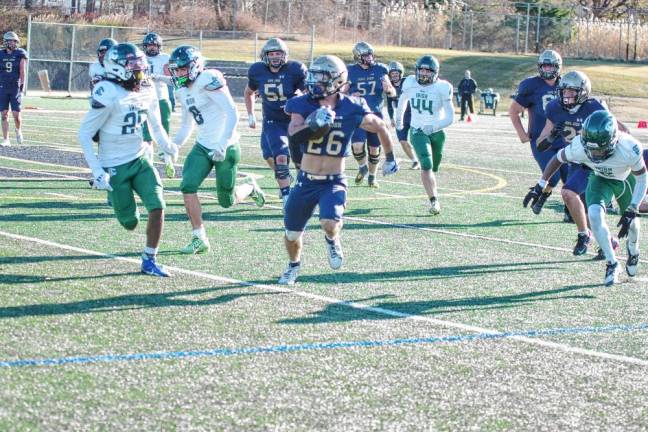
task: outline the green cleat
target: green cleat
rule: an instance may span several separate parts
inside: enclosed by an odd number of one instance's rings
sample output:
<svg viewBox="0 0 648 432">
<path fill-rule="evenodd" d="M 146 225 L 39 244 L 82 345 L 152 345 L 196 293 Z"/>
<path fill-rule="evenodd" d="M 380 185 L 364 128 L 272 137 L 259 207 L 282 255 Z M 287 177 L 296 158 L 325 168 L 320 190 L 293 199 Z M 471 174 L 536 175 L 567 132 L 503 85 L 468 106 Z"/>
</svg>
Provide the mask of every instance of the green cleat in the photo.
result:
<svg viewBox="0 0 648 432">
<path fill-rule="evenodd" d="M 265 194 L 261 188 L 259 187 L 254 178 L 248 177 L 249 180 L 246 180 L 254 187 L 250 195 L 250 196 L 258 207 L 263 207 L 266 201 Z"/>
<path fill-rule="evenodd" d="M 188 245 L 180 249 L 180 252 L 184 254 L 201 254 L 206 253 L 210 251 L 210 245 L 208 240 L 204 240 L 198 237 L 194 236 L 191 241 Z"/>
</svg>

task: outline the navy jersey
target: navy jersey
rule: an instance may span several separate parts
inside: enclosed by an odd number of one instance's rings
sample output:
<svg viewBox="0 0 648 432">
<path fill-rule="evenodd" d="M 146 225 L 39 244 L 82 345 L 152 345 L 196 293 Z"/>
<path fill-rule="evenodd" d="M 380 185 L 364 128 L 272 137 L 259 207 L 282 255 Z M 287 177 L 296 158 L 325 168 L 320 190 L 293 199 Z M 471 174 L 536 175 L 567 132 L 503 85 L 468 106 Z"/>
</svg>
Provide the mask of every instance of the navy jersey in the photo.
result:
<svg viewBox="0 0 648 432">
<path fill-rule="evenodd" d="M 557 97 L 557 91 L 558 79 L 555 85 L 551 86 L 546 83 L 542 78 L 536 76 L 527 78 L 520 83 L 515 100 L 518 103 L 523 107 L 529 109 L 529 125 L 528 132 L 532 144 L 535 144 L 536 140 L 539 136 L 545 125 L 546 121 L 545 108 L 549 102 Z"/>
<path fill-rule="evenodd" d="M 348 79 L 350 83 L 350 88 L 349 93 L 352 94 L 358 92 L 366 101 L 372 112 L 377 113 L 382 111 L 384 92 L 382 80 L 388 75 L 388 69 L 384 64 L 376 63 L 367 69 L 363 69 L 359 64 L 348 65 Z"/>
<path fill-rule="evenodd" d="M 288 122 L 290 119 L 283 110 L 287 100 L 295 96 L 297 90 L 303 91 L 305 88 L 305 80 L 307 72 L 307 68 L 302 63 L 295 61 L 288 61 L 275 73 L 263 62 L 256 62 L 248 69 L 248 87 L 252 90 L 258 92 L 262 100 L 263 115 L 265 120 L 270 120 Z"/>
<path fill-rule="evenodd" d="M 19 48 L 9 53 L 7 49 L 0 50 L 0 87 L 6 89 L 17 89 L 20 75 L 20 63 L 23 58 L 27 59 L 28 57 L 26 51 L 20 48 Z"/>
<path fill-rule="evenodd" d="M 553 142 L 552 148 L 559 149 L 569 145 L 574 137 L 581 132 L 583 121 L 592 113 L 599 110 L 608 110 L 598 99 L 589 98 L 580 106 L 576 112 L 571 113 L 563 107 L 557 98 L 548 103 L 545 110 L 546 114 L 546 118 L 550 120 L 554 125 L 558 125 L 562 124 L 564 128 L 563 137 L 562 137 Z"/>
<path fill-rule="evenodd" d="M 304 153 L 319 155 L 342 157 L 346 157 L 350 152 L 352 137 L 354 132 L 362 122 L 365 116 L 372 113 L 364 99 L 345 95 L 339 93 L 339 99 L 334 109 L 335 113 L 335 119 L 333 125 L 328 133 L 320 139 L 314 140 L 310 140 L 306 143 L 302 143 L 301 147 Z M 308 95 L 302 95 L 291 99 L 287 102 L 285 110 L 289 114 L 295 113 L 300 115 L 305 118 L 320 107 L 319 101 L 313 99 Z"/>
<path fill-rule="evenodd" d="M 396 97 L 387 97 L 387 108 L 389 116 L 392 120 L 394 117 L 394 113 L 398 105 L 399 98 L 402 93 L 402 85 L 404 81 L 404 77 L 397 83 L 392 82 L 397 94 Z M 411 104 L 408 103 L 405 111 L 404 116 L 403 125 L 409 125 L 411 120 Z"/>
</svg>

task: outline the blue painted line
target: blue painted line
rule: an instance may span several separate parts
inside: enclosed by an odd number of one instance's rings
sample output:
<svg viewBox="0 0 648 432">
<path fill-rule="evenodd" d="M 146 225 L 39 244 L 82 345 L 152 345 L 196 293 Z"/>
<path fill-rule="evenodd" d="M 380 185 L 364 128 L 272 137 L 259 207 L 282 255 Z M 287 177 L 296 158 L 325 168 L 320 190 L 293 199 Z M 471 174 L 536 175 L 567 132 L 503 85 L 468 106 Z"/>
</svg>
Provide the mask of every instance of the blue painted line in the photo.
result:
<svg viewBox="0 0 648 432">
<path fill-rule="evenodd" d="M 407 345 L 465 342 L 484 340 L 503 339 L 522 336 L 527 337 L 537 337 L 563 335 L 611 333 L 616 332 L 631 332 L 648 330 L 648 323 L 637 325 L 616 325 L 600 327 L 580 327 L 530 330 L 525 331 L 484 333 L 438 337 L 416 338 L 405 338 L 386 340 L 374 340 L 284 345 L 261 347 L 235 348 L 220 348 L 209 350 L 165 352 L 87 356 L 38 359 L 30 359 L 6 361 L 0 361 L 0 367 L 57 366 L 69 364 L 85 364 L 90 363 L 177 359 L 203 357 L 224 357 L 240 355 L 282 353 L 353 348 L 366 348 Z"/>
</svg>

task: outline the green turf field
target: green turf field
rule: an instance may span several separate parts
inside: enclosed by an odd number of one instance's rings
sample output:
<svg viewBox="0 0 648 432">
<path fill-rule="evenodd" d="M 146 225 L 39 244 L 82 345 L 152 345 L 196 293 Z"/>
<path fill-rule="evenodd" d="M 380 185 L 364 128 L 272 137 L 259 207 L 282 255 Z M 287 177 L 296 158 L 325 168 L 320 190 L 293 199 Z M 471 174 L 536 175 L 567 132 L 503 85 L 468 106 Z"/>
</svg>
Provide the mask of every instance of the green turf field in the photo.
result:
<svg viewBox="0 0 648 432">
<path fill-rule="evenodd" d="M 241 124 L 244 172 L 257 175 L 271 202 L 263 210 L 250 203 L 225 210 L 216 205 L 212 178 L 202 190 L 206 228 L 214 250 L 210 254 L 186 257 L 176 252 L 189 241 L 191 232 L 179 193 L 179 179 L 165 179 L 167 214 L 159 259 L 175 276 L 161 280 L 139 274 L 139 256 L 145 239 L 145 210 L 140 226 L 131 234 L 120 227 L 105 202 L 105 193 L 88 189 L 88 174 L 75 134 L 87 102 L 28 98 L 24 104 L 44 109 L 25 111 L 25 145 L 0 150 L 0 430 L 534 430 L 645 430 L 648 423 L 648 309 L 646 268 L 632 281 L 624 273 L 619 286 L 603 287 L 604 263 L 570 253 L 576 240 L 575 226 L 563 223 L 559 193 L 554 194 L 539 217 L 521 206 L 522 197 L 540 176 L 527 145 L 519 143 L 507 117 L 480 117 L 477 122 L 449 127 L 445 157 L 439 177 L 442 213 L 430 217 L 418 173 L 403 160 L 398 175 L 380 179 L 380 189 L 351 186 L 342 239 L 345 265 L 336 273 L 327 266 L 323 236 L 314 217 L 306 233 L 302 271 L 298 284 L 289 288 L 274 284 L 286 265 L 281 214 L 275 181 L 259 155 L 259 132 Z M 354 175 L 356 163 L 349 157 L 347 174 Z M 648 136 L 644 131 L 632 130 L 643 142 Z M 609 223 L 615 226 L 619 216 L 609 216 Z"/>
</svg>

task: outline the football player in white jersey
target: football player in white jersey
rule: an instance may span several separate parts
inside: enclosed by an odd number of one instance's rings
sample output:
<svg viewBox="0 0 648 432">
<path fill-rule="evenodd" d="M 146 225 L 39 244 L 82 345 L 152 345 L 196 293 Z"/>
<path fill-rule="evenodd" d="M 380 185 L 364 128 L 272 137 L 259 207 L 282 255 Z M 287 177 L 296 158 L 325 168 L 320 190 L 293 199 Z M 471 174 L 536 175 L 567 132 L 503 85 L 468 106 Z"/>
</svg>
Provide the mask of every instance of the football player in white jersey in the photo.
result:
<svg viewBox="0 0 648 432">
<path fill-rule="evenodd" d="M 203 181 L 214 168 L 216 176 L 217 199 L 222 207 L 228 208 L 250 196 L 260 208 L 265 204 L 264 194 L 251 176 L 247 178 L 244 184 L 236 185 L 237 170 L 241 155 L 236 129 L 239 117 L 237 109 L 221 71 L 204 68 L 204 59 L 198 50 L 191 46 L 185 45 L 176 48 L 171 55 L 169 68 L 177 89 L 176 94 L 182 105 L 182 113 L 181 126 L 174 139 L 176 145 L 181 146 L 191 134 L 195 123 L 199 127 L 195 144 L 184 162 L 181 186 L 186 210 L 192 226 L 192 240 L 187 246 L 181 249 L 182 253 L 193 254 L 209 252 L 210 246 L 203 223 L 200 202 L 197 193 Z"/>
<path fill-rule="evenodd" d="M 425 55 L 417 60 L 415 68 L 415 75 L 408 76 L 404 82 L 395 117 L 397 131 L 403 129 L 403 118 L 406 107 L 410 104 L 411 112 L 410 141 L 420 163 L 422 182 L 430 201 L 430 213 L 436 215 L 440 213 L 440 208 L 435 173 L 438 172 L 442 157 L 445 140 L 445 133 L 443 129 L 451 125 L 454 120 L 454 108 L 452 99 L 453 87 L 448 81 L 438 78 L 440 65 L 437 59 L 431 55 Z"/>
<path fill-rule="evenodd" d="M 618 282 L 619 270 L 608 227 L 605 221 L 606 204 L 616 197 L 622 215 L 617 225 L 620 229 L 618 238 L 628 237 L 626 271 L 631 278 L 637 275 L 639 260 L 639 237 L 640 225 L 637 217 L 639 206 L 646 192 L 648 176 L 642 154 L 642 145 L 630 135 L 619 131 L 616 119 L 607 110 L 598 110 L 587 117 L 582 126 L 581 134 L 575 137 L 569 145 L 562 149 L 550 160 L 537 184 L 528 191 L 527 198 L 534 203 L 538 200 L 551 177 L 563 163 L 580 163 L 592 168 L 586 191 L 586 201 L 590 226 L 595 238 L 604 252 L 607 263 L 604 282 L 607 287 Z"/>
<path fill-rule="evenodd" d="M 117 41 L 111 38 L 105 38 L 100 41 L 97 50 L 97 60 L 89 66 L 90 85 L 91 91 L 96 84 L 104 78 L 105 74 L 104 63 L 103 63 L 106 52 L 113 46 L 117 45 Z"/>
<path fill-rule="evenodd" d="M 149 65 L 148 73 L 156 92 L 158 100 L 162 125 L 168 135 L 170 128 L 171 106 L 168 86 L 172 81 L 168 67 L 169 61 L 169 55 L 161 52 L 162 48 L 162 38 L 154 32 L 150 32 L 144 37 L 142 45 Z M 152 139 L 146 122 L 143 129 L 143 137 L 146 142 L 151 143 Z M 166 164 L 166 172 L 167 176 L 172 177 L 175 173 L 172 166 L 167 159 Z M 153 149 L 151 145 L 149 155 L 152 159 Z"/>
<path fill-rule="evenodd" d="M 91 108 L 82 121 L 78 136 L 86 160 L 94 176 L 93 188 L 108 190 L 116 217 L 121 225 L 128 230 L 134 230 L 139 221 L 139 214 L 133 192 L 138 194 L 148 212 L 147 237 L 142 259 L 141 272 L 154 276 L 169 276 L 162 266 L 155 262 L 163 226 L 165 204 L 161 180 L 156 170 L 144 155 L 147 147 L 142 138 L 142 123 L 148 119 L 157 142 L 173 158 L 177 157 L 178 148 L 168 137 L 161 125 L 157 98 L 154 90 L 145 79 L 147 64 L 143 52 L 131 44 L 121 43 L 109 49 L 104 60 L 106 77 L 96 84 L 92 93 Z M 95 154 L 92 138 L 98 131 L 100 136 L 98 158 Z"/>
</svg>

